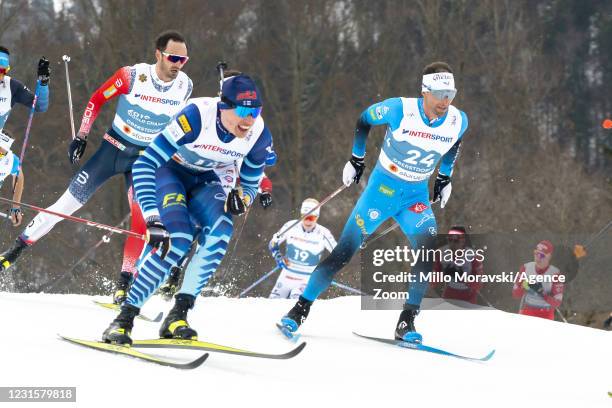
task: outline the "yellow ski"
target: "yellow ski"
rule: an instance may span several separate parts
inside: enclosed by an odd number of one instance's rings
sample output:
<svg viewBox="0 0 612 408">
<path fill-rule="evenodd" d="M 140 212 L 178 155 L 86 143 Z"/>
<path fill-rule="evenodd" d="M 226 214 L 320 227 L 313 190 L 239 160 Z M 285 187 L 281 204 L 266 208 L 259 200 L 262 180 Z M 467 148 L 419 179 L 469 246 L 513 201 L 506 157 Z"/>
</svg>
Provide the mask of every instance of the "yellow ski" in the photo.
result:
<svg viewBox="0 0 612 408">
<path fill-rule="evenodd" d="M 207 353 L 192 361 L 187 363 L 177 363 L 138 351 L 128 346 L 118 345 L 97 341 L 92 341 L 72 338 L 59 335 L 62 340 L 96 350 L 125 355 L 164 366 L 167 366 L 180 369 L 192 369 L 199 366 L 208 358 L 209 354 Z"/>
<path fill-rule="evenodd" d="M 133 348 L 165 348 L 188 349 L 200 350 L 216 352 L 253 357 L 273 359 L 288 359 L 294 357 L 302 351 L 306 345 L 305 341 L 289 352 L 282 354 L 275 354 L 263 353 L 206 342 L 194 340 L 170 339 L 165 339 L 133 340 Z"/>
</svg>

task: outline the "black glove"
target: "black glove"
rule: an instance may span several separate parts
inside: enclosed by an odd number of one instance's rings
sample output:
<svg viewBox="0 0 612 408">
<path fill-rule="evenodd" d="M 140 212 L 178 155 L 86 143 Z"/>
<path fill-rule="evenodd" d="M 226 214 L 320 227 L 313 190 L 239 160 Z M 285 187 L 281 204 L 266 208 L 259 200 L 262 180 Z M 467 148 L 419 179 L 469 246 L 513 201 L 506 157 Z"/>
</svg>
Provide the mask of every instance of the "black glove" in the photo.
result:
<svg viewBox="0 0 612 408">
<path fill-rule="evenodd" d="M 447 176 L 442 174 L 438 174 L 435 181 L 433 192 L 433 198 L 432 203 L 434 203 L 440 200 L 441 198 L 441 193 L 442 191 L 451 181 L 450 177 Z"/>
<path fill-rule="evenodd" d="M 170 248 L 170 236 L 162 222 L 159 216 L 153 216 L 147 218 L 146 223 L 147 228 L 146 235 L 146 242 L 154 248 L 161 252 L 160 258 L 164 259 L 168 252 Z"/>
<path fill-rule="evenodd" d="M 225 210 L 231 214 L 239 216 L 246 212 L 246 205 L 242 199 L 242 195 L 239 189 L 232 189 L 228 195 L 225 206 Z"/>
<path fill-rule="evenodd" d="M 354 168 L 356 173 L 354 177 L 354 181 L 357 185 L 358 184 L 363 173 L 365 168 L 364 158 L 360 158 L 356 157 L 353 155 L 349 162 Z"/>
<path fill-rule="evenodd" d="M 272 205 L 272 201 L 273 202 L 271 193 L 265 191 L 260 194 L 259 198 L 260 200 L 261 206 L 265 209 Z"/>
<path fill-rule="evenodd" d="M 87 144 L 87 140 L 79 137 L 75 137 L 70 144 L 69 151 L 69 159 L 72 164 L 78 163 L 84 153 Z"/>
<path fill-rule="evenodd" d="M 531 290 L 535 292 L 540 295 L 543 295 L 543 292 L 544 290 L 541 282 L 535 282 L 537 283 L 529 284 L 530 291 Z"/>
<path fill-rule="evenodd" d="M 37 74 L 41 84 L 43 85 L 47 85 L 49 81 L 50 75 L 50 73 L 49 60 L 44 57 L 44 56 L 39 60 L 38 65 Z"/>
<path fill-rule="evenodd" d="M 444 275 L 450 275 L 452 279 L 455 279 L 457 273 L 461 274 L 463 271 L 462 267 L 460 267 L 452 263 L 449 263 L 444 270 Z"/>
</svg>

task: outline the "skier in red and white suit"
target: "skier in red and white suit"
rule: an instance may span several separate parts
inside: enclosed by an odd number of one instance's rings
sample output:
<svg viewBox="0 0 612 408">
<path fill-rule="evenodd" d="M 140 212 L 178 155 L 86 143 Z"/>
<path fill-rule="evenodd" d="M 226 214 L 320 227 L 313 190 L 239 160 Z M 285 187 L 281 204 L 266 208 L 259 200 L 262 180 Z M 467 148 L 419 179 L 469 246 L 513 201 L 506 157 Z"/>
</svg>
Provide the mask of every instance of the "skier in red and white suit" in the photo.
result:
<svg viewBox="0 0 612 408">
<path fill-rule="evenodd" d="M 559 269 L 550 263 L 554 249 L 553 244 L 549 241 L 545 240 L 538 243 L 534 251 L 534 261 L 526 263 L 521 267 L 520 272 L 514 284 L 512 293 L 513 297 L 521 299 L 521 305 L 519 310 L 519 314 L 539 317 L 554 320 L 554 314 L 555 308 L 559 307 L 562 301 L 564 286 L 562 282 L 555 281 L 561 274 Z M 527 278 L 534 276 L 549 277 L 542 282 L 529 283 L 528 279 L 521 279 L 526 274 Z"/>
</svg>

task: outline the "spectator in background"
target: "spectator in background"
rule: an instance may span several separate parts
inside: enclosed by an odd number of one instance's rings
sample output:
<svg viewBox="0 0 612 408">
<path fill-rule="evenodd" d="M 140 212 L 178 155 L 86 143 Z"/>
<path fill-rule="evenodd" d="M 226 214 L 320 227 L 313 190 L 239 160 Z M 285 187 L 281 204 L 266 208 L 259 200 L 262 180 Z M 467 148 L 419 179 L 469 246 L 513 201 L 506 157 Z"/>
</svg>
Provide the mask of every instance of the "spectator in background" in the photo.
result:
<svg viewBox="0 0 612 408">
<path fill-rule="evenodd" d="M 527 274 L 527 278 L 534 276 L 546 276 L 550 277 L 561 274 L 559 269 L 550 263 L 554 248 L 550 241 L 545 240 L 538 243 L 534 251 L 534 261 L 526 263 L 521 267 L 520 272 L 513 286 L 512 294 L 514 298 L 520 298 L 521 302 L 519 310 L 519 314 L 539 317 L 554 320 L 554 310 L 561 305 L 563 293 L 564 284 L 560 282 L 552 282 L 550 278 L 546 279 L 542 282 L 529 283 L 528 279 L 522 279 L 523 273 Z"/>
<path fill-rule="evenodd" d="M 473 282 L 467 283 L 454 279 L 457 274 L 468 273 L 466 274 L 482 275 L 483 271 L 483 264 L 475 258 L 472 262 L 468 262 L 459 257 L 450 261 L 438 260 L 434 261 L 433 272 L 440 272 L 453 277 L 452 281 L 447 283 L 442 293 L 443 299 L 452 299 L 466 301 L 477 305 L 477 296 L 482 286 L 482 282 Z M 465 227 L 461 226 L 453 226 L 448 232 L 448 244 L 440 249 L 444 252 L 449 249 L 456 253 L 460 250 L 464 250 L 470 248 L 469 237 L 467 236 Z M 436 286 L 441 283 L 437 283 Z"/>
</svg>

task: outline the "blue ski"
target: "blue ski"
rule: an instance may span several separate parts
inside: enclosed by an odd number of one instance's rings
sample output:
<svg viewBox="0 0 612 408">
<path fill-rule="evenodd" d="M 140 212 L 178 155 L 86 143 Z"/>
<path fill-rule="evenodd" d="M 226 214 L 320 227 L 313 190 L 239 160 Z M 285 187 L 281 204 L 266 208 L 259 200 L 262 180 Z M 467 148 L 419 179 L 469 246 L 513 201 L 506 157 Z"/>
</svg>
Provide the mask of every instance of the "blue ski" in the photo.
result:
<svg viewBox="0 0 612 408">
<path fill-rule="evenodd" d="M 418 343 L 411 343 L 400 340 L 373 337 L 362 335 L 355 332 L 352 333 L 360 337 L 388 344 L 410 349 L 424 351 L 441 355 L 443 355 L 471 361 L 487 361 L 493 357 L 495 350 L 490 351 L 487 355 L 481 358 L 477 358 L 459 355 L 440 349 L 434 347 L 428 346 Z"/>
<path fill-rule="evenodd" d="M 279 323 L 276 323 L 276 326 L 285 337 L 295 343 L 298 341 L 301 336 L 301 334 L 294 333 L 290 331 L 287 327 L 284 326 Z"/>
</svg>

